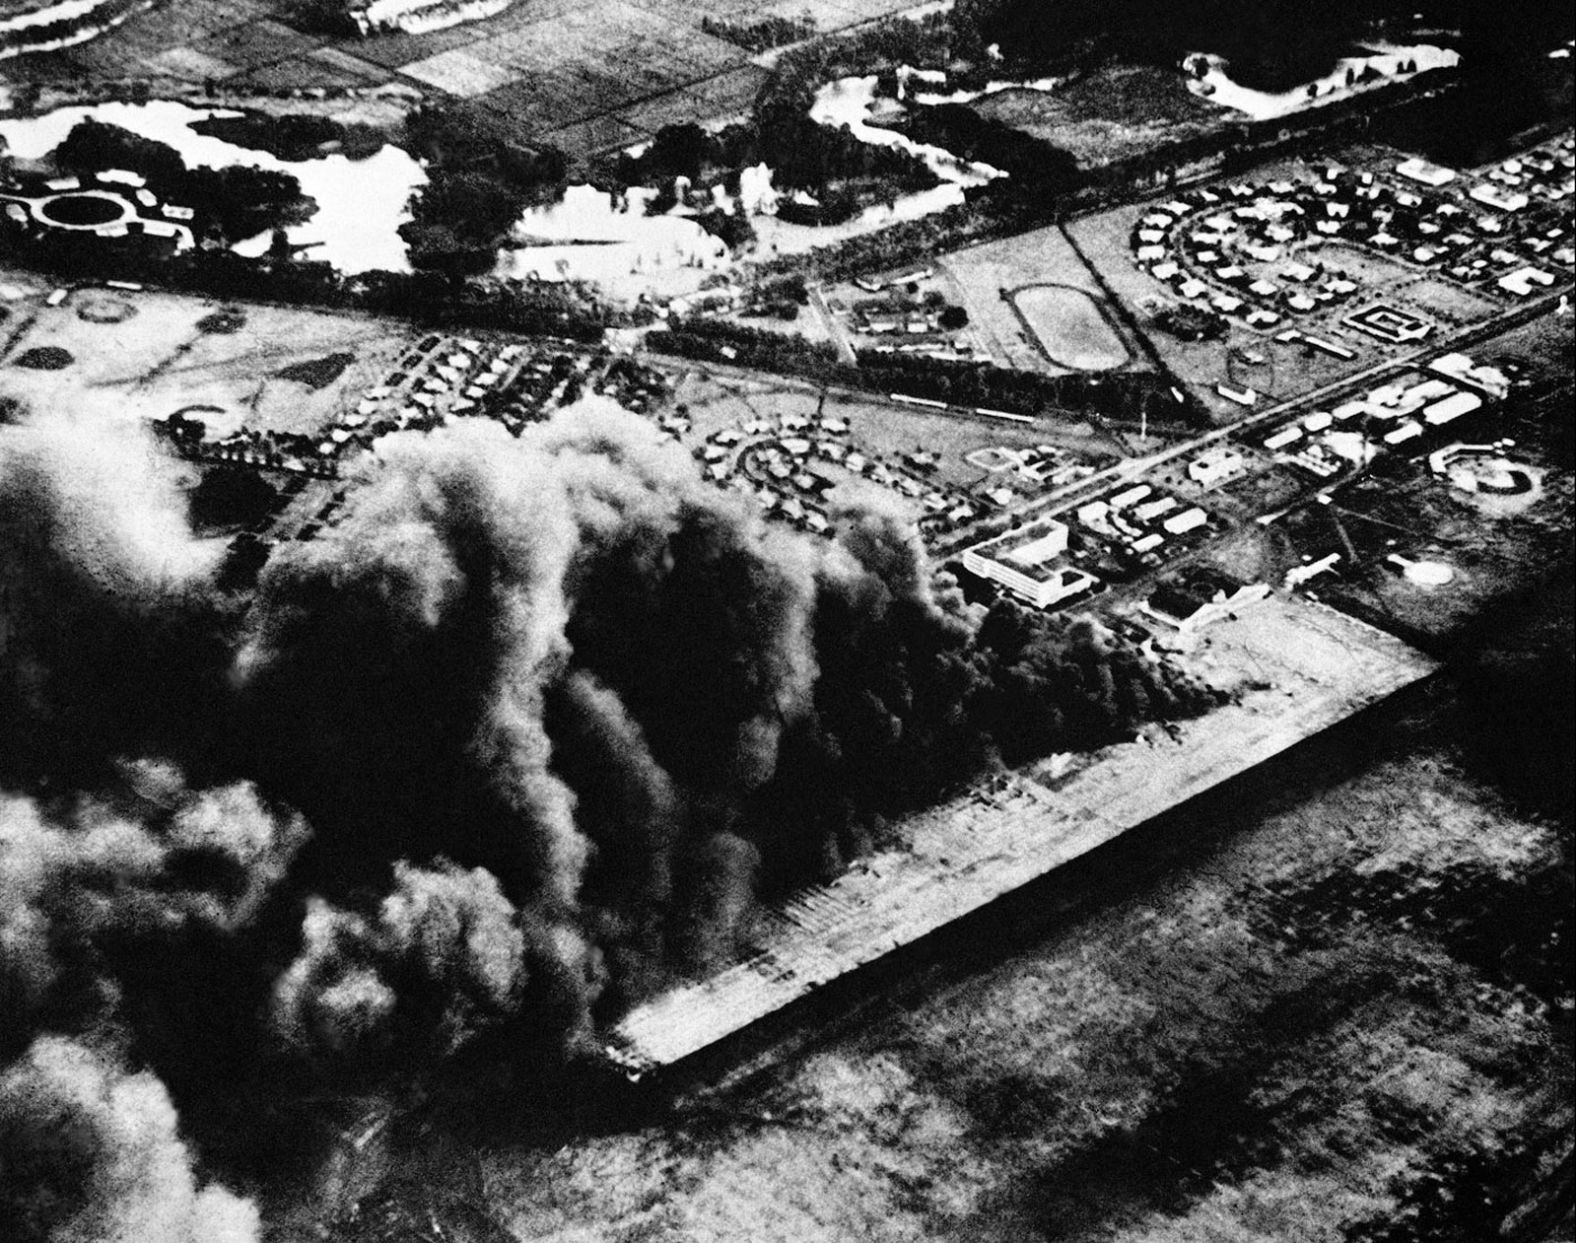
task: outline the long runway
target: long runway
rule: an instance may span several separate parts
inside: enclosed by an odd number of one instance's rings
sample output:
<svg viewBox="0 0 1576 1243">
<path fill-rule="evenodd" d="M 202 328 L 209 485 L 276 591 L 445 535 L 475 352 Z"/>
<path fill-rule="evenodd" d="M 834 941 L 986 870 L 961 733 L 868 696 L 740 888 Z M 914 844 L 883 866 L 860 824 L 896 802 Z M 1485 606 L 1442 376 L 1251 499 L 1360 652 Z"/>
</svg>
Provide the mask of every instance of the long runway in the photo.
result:
<svg viewBox="0 0 1576 1243">
<path fill-rule="evenodd" d="M 762 951 L 716 975 L 660 994 L 629 1011 L 607 1035 L 608 1053 L 634 1075 L 678 1063 L 804 997 L 813 990 L 936 930 L 1433 673 L 1437 662 L 1383 631 L 1302 598 L 1274 596 L 1207 630 L 1208 644 L 1186 662 L 1210 680 L 1247 674 L 1259 688 L 1168 735 L 1157 730 L 1089 756 L 1069 757 L 1064 772 L 1044 764 L 915 816 L 903 826 L 904 846 L 864 858 L 829 885 L 803 890 L 766 914 L 755 941 Z"/>
</svg>

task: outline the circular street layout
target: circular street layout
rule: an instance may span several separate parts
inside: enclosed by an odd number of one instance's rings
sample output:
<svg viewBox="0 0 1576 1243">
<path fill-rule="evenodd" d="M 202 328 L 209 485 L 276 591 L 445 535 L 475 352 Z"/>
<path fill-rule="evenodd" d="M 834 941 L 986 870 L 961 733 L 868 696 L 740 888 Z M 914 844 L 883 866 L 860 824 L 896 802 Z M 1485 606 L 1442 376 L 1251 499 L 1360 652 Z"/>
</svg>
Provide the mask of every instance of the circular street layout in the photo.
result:
<svg viewBox="0 0 1576 1243">
<path fill-rule="evenodd" d="M 136 209 L 121 196 L 106 191 L 82 190 L 52 196 L 34 201 L 31 207 L 33 216 L 41 222 L 56 228 L 93 230 L 114 222 L 133 219 L 137 214 Z"/>
</svg>

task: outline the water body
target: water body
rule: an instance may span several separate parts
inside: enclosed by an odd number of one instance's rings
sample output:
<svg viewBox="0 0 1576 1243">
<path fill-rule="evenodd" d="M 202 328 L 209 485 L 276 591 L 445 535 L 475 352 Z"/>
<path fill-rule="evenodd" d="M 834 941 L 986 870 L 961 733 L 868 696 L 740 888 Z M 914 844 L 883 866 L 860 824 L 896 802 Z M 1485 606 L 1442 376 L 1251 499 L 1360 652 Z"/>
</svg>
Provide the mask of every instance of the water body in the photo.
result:
<svg viewBox="0 0 1576 1243">
<path fill-rule="evenodd" d="M 652 289 L 678 293 L 696 285 L 706 272 L 725 266 L 730 261 L 727 246 L 683 214 L 646 215 L 646 204 L 656 192 L 636 187 L 621 199 L 587 184 L 569 186 L 560 202 L 528 209 L 513 230 L 516 246 L 503 252 L 496 273 L 501 276 L 555 281 L 568 279 L 592 281 L 614 296 L 629 298 Z"/>
<path fill-rule="evenodd" d="M 354 274 L 376 269 L 404 272 L 411 269 L 397 228 L 411 218 L 405 206 L 414 191 L 428 182 L 425 172 L 408 152 L 389 144 L 365 159 L 352 160 L 340 153 L 303 161 L 289 161 L 194 131 L 191 127 L 210 118 L 243 115 L 235 110 L 194 108 L 175 101 L 153 101 L 142 105 L 117 102 L 61 108 L 37 117 L 0 119 L 0 134 L 15 157 L 38 160 L 56 147 L 79 121 L 92 118 L 175 148 L 189 167 L 243 166 L 288 173 L 298 178 L 303 193 L 318 204 L 311 219 L 286 231 L 291 243 L 311 247 L 307 256 L 328 262 L 345 274 Z M 254 257 L 266 251 L 271 239 L 267 232 L 234 245 L 236 252 Z"/>
<path fill-rule="evenodd" d="M 899 98 L 909 97 L 917 104 L 928 106 L 974 102 L 979 99 L 1009 91 L 1023 91 L 1041 93 L 1052 91 L 1062 84 L 1063 79 L 1048 77 L 1027 81 L 991 80 L 982 89 L 945 92 L 928 91 L 915 87 L 915 83 L 944 83 L 948 77 L 943 71 L 915 69 L 904 65 L 899 71 L 901 82 Z"/>
<path fill-rule="evenodd" d="M 1364 55 L 1342 58 L 1327 75 L 1284 92 L 1272 93 L 1241 86 L 1229 76 L 1229 63 L 1212 54 L 1200 54 L 1209 68 L 1203 78 L 1188 78 L 1190 92 L 1259 120 L 1279 118 L 1307 108 L 1328 103 L 1366 87 L 1361 76 L 1372 68 L 1389 80 L 1402 75 L 1400 66 L 1413 61 L 1417 72 L 1459 64 L 1460 55 L 1453 50 L 1425 44 L 1402 46 L 1375 44 Z M 1349 72 L 1354 78 L 1353 86 L 1346 84 Z"/>
<path fill-rule="evenodd" d="M 943 148 L 919 143 L 896 131 L 869 124 L 875 107 L 877 75 L 838 79 L 819 88 L 809 111 L 810 118 L 819 124 L 835 128 L 846 127 L 855 138 L 864 143 L 903 150 L 919 158 L 933 174 L 943 181 L 950 202 L 962 202 L 964 188 L 981 185 L 1007 174 L 985 163 L 963 160 Z"/>
<path fill-rule="evenodd" d="M 898 221 L 917 219 L 963 203 L 965 190 L 1006 175 L 1004 171 L 983 163 L 964 160 L 940 147 L 918 143 L 903 134 L 869 123 L 876 106 L 875 75 L 838 79 L 819 87 L 809 113 L 812 120 L 831 127 L 846 127 L 860 142 L 904 150 L 920 158 L 940 182 L 937 186 L 870 206 L 850 220 L 834 225 L 818 227 L 788 223 L 766 214 L 754 220 L 762 251 L 786 254 L 799 253 L 866 233 Z M 916 102 L 940 101 L 944 97 L 915 95 Z M 1023 84 L 991 84 L 1008 90 Z M 911 76 L 925 78 L 923 71 L 912 71 Z"/>
</svg>

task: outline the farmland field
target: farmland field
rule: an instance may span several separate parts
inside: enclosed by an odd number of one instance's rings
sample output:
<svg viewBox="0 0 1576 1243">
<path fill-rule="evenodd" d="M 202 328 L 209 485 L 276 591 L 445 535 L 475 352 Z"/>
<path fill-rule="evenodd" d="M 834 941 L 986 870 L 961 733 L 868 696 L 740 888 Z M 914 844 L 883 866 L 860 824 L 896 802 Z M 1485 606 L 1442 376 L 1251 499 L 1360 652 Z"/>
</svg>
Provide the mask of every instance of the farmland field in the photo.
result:
<svg viewBox="0 0 1576 1243">
<path fill-rule="evenodd" d="M 1084 371 L 1110 370 L 1122 366 L 1129 358 L 1128 350 L 1112 328 L 1100 306 L 1088 292 L 1059 285 L 1035 285 L 1016 291 L 1012 296 L 1016 308 L 1030 327 L 1044 352 L 1055 362 L 1070 369 Z"/>
<path fill-rule="evenodd" d="M 700 30 L 702 16 L 745 22 L 811 12 L 823 34 L 915 7 L 911 0 L 779 0 L 762 6 L 731 0 L 684 4 L 668 0 L 603 0 L 590 5 L 566 0 L 521 0 L 494 18 L 420 35 L 384 34 L 364 39 L 322 32 L 299 20 L 296 0 L 199 0 L 139 15 L 98 39 L 69 49 L 7 62 L 0 82 L 58 82 L 143 76 L 159 81 L 237 94 L 397 86 L 427 94 L 449 94 L 478 100 L 516 140 L 549 140 L 576 156 L 641 141 L 666 123 L 732 116 L 747 108 L 765 74 L 746 50 Z"/>
</svg>

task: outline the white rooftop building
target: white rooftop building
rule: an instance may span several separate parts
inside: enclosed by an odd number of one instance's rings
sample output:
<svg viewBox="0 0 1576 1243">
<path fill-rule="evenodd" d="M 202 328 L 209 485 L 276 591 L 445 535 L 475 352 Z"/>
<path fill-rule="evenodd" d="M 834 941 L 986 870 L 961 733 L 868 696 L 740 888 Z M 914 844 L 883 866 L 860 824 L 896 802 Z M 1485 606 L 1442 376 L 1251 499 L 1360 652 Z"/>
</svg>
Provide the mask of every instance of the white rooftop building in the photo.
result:
<svg viewBox="0 0 1576 1243">
<path fill-rule="evenodd" d="M 1403 161 L 1397 164 L 1395 171 L 1399 175 L 1415 182 L 1436 188 L 1444 185 L 1455 179 L 1456 173 L 1452 170 L 1420 158 L 1415 157 Z"/>
<path fill-rule="evenodd" d="M 1069 532 L 1065 523 L 1048 518 L 1021 531 L 1009 532 L 966 550 L 963 557 L 964 568 L 979 577 L 998 584 L 1034 607 L 1045 608 L 1094 586 L 1098 579 L 1077 567 L 1054 564 L 1067 549 Z"/>
</svg>

